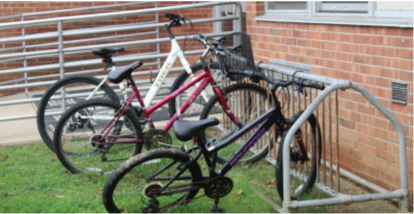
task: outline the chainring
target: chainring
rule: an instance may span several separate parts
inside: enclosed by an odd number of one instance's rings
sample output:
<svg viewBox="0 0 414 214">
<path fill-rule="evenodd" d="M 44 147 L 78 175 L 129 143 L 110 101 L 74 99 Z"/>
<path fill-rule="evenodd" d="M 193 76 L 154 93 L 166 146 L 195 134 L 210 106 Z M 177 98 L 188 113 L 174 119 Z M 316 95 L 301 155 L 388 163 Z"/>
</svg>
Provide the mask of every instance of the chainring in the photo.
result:
<svg viewBox="0 0 414 214">
<path fill-rule="evenodd" d="M 163 130 L 153 129 L 151 130 L 145 134 L 144 143 L 145 146 L 147 150 L 165 148 L 171 148 L 171 147 L 167 145 L 172 145 L 172 139 L 168 132 L 167 132 Z"/>
<path fill-rule="evenodd" d="M 209 197 L 209 198 L 213 198 L 215 199 L 219 194 L 219 197 L 223 197 L 230 193 L 233 187 L 233 183 L 231 179 L 227 177 L 217 177 L 208 181 L 204 188 L 205 195 Z M 220 188 L 217 187 L 220 186 Z"/>
</svg>

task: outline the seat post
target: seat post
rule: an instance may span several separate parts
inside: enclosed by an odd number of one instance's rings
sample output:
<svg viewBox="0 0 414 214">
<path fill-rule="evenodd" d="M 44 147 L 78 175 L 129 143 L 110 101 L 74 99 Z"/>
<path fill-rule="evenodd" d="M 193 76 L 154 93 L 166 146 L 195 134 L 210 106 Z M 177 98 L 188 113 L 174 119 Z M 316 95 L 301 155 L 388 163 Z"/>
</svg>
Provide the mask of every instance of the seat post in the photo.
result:
<svg viewBox="0 0 414 214">
<path fill-rule="evenodd" d="M 128 75 L 126 78 L 131 86 L 133 87 L 136 86 L 134 81 L 131 75 Z"/>
</svg>

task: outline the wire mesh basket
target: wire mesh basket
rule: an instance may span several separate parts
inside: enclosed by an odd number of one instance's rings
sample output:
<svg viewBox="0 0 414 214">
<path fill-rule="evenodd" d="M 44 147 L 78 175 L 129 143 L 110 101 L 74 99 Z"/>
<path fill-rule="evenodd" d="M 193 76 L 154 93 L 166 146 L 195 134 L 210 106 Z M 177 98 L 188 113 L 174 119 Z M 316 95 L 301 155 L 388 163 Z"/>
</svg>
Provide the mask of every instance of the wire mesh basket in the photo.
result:
<svg viewBox="0 0 414 214">
<path fill-rule="evenodd" d="M 224 69 L 226 72 L 230 69 L 242 70 L 246 70 L 255 71 L 255 65 L 251 45 L 250 36 L 243 32 L 237 32 L 224 36 L 217 40 L 221 47 L 225 49 L 226 55 L 219 55 L 220 60 L 225 67 Z M 232 81 L 236 81 L 241 80 L 243 76 L 231 74 L 228 75 Z"/>
</svg>

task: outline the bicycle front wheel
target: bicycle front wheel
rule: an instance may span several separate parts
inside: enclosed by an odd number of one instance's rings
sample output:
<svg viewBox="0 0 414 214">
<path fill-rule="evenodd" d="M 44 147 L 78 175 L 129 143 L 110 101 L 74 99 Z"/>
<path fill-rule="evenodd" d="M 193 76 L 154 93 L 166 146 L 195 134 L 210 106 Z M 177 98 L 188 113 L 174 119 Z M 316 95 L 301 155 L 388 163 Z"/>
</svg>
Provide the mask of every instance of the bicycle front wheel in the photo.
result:
<svg viewBox="0 0 414 214">
<path fill-rule="evenodd" d="M 291 199 L 296 200 L 310 192 L 316 179 L 317 171 L 317 163 L 320 159 L 321 149 L 321 136 L 317 120 L 314 114 L 312 113 L 296 132 L 292 140 L 289 144 L 290 148 L 290 191 Z M 284 199 L 283 192 L 283 147 L 285 146 L 284 142 L 287 134 L 291 127 L 302 114 L 304 111 L 299 111 L 291 119 L 292 122 L 286 128 L 281 139 L 281 144 L 279 147 L 276 166 L 276 181 L 278 193 L 282 200 Z"/>
<path fill-rule="evenodd" d="M 121 163 L 132 156 L 141 152 L 142 148 L 142 143 L 130 143 L 142 138 L 142 132 L 141 127 L 135 114 L 128 110 L 125 111 L 125 114 L 115 123 L 111 120 L 123 110 L 123 105 L 104 99 L 93 99 L 75 105 L 66 111 L 58 121 L 54 134 L 54 144 L 56 153 L 60 161 L 67 169 L 73 173 L 77 173 L 81 172 L 88 173 L 108 174 L 113 170 Z M 110 142 L 116 144 L 102 144 L 105 142 Z M 108 135 L 104 136 L 108 129 L 109 131 Z"/>
<path fill-rule="evenodd" d="M 169 182 L 171 178 L 178 174 L 180 168 L 184 168 L 182 164 L 189 161 L 189 155 L 183 152 L 169 149 L 158 149 L 149 151 L 133 157 L 122 164 L 113 172 L 105 184 L 102 196 L 104 205 L 109 213 L 113 213 L 128 212 L 133 213 L 156 212 L 173 212 L 178 205 L 188 202 L 196 195 L 199 189 L 196 187 L 203 183 L 203 179 L 199 165 L 195 162 L 189 165 L 187 169 L 180 174 L 163 192 L 157 192 Z"/>
<path fill-rule="evenodd" d="M 244 125 L 245 125 L 251 122 L 267 111 L 270 106 L 269 103 L 268 94 L 264 88 L 256 85 L 245 83 L 238 83 L 227 87 L 222 90 L 227 99 L 227 103 L 230 109 L 237 119 Z M 220 143 L 222 141 L 228 136 L 239 130 L 239 127 L 225 114 L 220 105 L 218 96 L 216 95 L 212 97 L 203 110 L 200 119 L 214 118 L 219 118 L 220 124 L 207 128 L 201 136 L 207 142 L 213 138 L 217 138 Z M 269 138 L 257 142 L 243 157 L 239 162 L 252 163 L 264 158 L 267 154 L 270 140 L 272 138 L 271 133 L 268 132 L 264 138 Z M 223 163 L 227 161 L 237 150 L 247 138 L 243 137 L 231 145 L 230 145 L 218 151 L 217 160 Z M 257 127 L 248 132 L 251 134 L 259 127 Z"/>
<path fill-rule="evenodd" d="M 63 104 L 67 108 L 77 103 L 85 100 L 88 95 L 92 93 L 95 88 L 100 84 L 102 80 L 90 76 L 82 75 L 72 75 L 59 80 L 49 87 L 43 95 L 38 106 L 37 115 L 37 125 L 39 133 L 45 144 L 54 152 L 55 152 L 53 144 L 53 133 L 55 129 L 58 118 L 63 114 L 64 110 L 62 112 Z M 105 82 L 97 91 L 93 97 L 96 98 L 106 98 L 118 103 L 119 100 L 115 92 Z M 61 98 L 63 94 L 65 94 L 65 98 Z"/>
</svg>

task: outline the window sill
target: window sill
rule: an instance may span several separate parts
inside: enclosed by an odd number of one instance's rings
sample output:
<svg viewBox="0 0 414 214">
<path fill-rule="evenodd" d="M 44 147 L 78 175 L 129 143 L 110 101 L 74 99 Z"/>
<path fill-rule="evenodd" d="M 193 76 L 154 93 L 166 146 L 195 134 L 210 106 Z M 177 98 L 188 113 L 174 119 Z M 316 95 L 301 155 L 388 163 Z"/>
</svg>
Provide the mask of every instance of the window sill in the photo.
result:
<svg viewBox="0 0 414 214">
<path fill-rule="evenodd" d="M 256 17 L 255 20 L 258 21 L 284 22 L 301 23 L 324 24 L 354 25 L 361 26 L 375 26 L 390 27 L 413 28 L 413 18 L 389 18 L 367 17 L 361 17 L 339 16 L 319 16 L 297 15 L 298 14 L 292 15 L 282 14 L 278 15 L 272 14 L 267 14 L 265 15 Z"/>
</svg>

